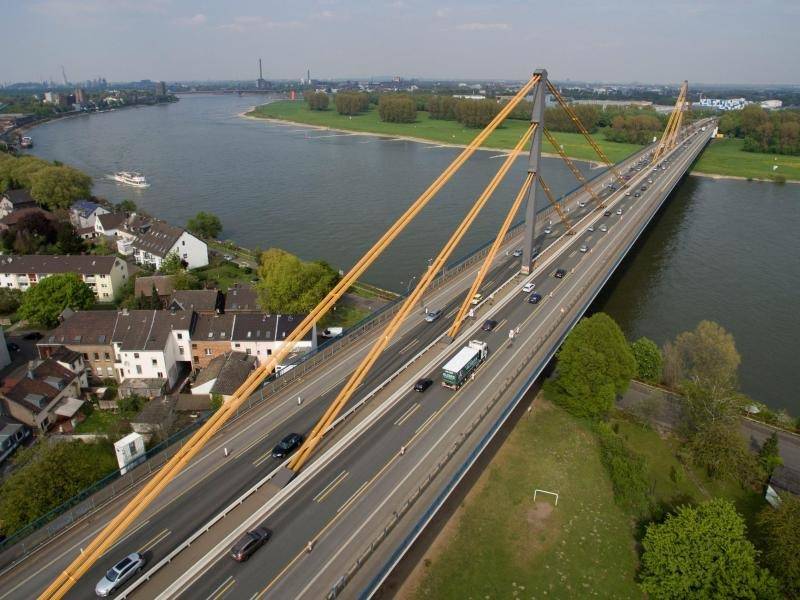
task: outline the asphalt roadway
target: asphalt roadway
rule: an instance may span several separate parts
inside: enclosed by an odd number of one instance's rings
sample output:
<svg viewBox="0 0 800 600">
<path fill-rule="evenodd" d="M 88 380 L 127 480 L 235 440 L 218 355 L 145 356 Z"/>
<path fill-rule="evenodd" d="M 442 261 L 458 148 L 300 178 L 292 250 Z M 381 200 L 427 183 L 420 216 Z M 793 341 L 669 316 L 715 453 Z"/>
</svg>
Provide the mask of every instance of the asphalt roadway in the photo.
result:
<svg viewBox="0 0 800 600">
<path fill-rule="evenodd" d="M 535 339 L 560 315 L 559 297 L 563 288 L 574 289 L 596 272 L 590 267 L 599 260 L 599 252 L 605 245 L 617 243 L 631 233 L 619 227 L 620 221 L 652 209 L 647 199 L 656 197 L 674 181 L 672 161 L 669 170 L 641 173 L 642 179 L 632 191 L 644 183 L 649 189 L 638 199 L 622 195 L 609 217 L 596 212 L 594 232 L 585 231 L 569 239 L 569 248 L 545 270 L 536 273 L 532 280 L 544 299 L 537 305 L 530 304 L 519 288 L 524 279 L 520 278 L 508 303 L 495 309 L 485 306 L 474 327 L 490 316 L 499 323 L 492 332 L 477 330 L 466 337 L 487 341 L 491 354 L 478 371 L 475 379 L 456 392 L 438 385 L 440 366 L 464 344 L 464 340 L 443 352 L 444 356 L 418 372 L 411 368 L 405 377 L 406 391 L 376 423 L 326 465 L 324 471 L 301 488 L 262 523 L 274 532 L 272 540 L 246 563 L 239 565 L 223 554 L 213 561 L 180 595 L 186 598 L 240 598 L 265 597 L 286 598 L 323 597 L 360 553 L 406 495 L 419 483 L 418 479 L 481 409 L 481 401 L 494 387 L 505 365 L 513 365 L 525 344 L 522 338 L 510 343 L 509 330 L 519 326 L 526 341 Z M 421 394 L 409 390 L 419 376 L 429 377 L 438 383 Z M 544 246 L 558 238 L 563 230 L 555 225 L 552 233 L 539 243 Z M 552 276 L 556 268 L 564 268 L 568 274 L 563 280 Z M 134 597 L 152 597 L 156 590 L 143 590 Z M 359 590 L 345 588 L 345 598 L 357 594 Z M 313 539 L 313 551 L 306 552 L 306 544 Z M 583 253 L 578 249 L 585 244 L 591 250 Z M 502 277 L 489 276 L 487 280 L 503 281 Z M 515 261 L 506 273 L 511 273 L 518 266 Z M 599 225 L 606 224 L 608 232 L 600 232 Z"/>
</svg>

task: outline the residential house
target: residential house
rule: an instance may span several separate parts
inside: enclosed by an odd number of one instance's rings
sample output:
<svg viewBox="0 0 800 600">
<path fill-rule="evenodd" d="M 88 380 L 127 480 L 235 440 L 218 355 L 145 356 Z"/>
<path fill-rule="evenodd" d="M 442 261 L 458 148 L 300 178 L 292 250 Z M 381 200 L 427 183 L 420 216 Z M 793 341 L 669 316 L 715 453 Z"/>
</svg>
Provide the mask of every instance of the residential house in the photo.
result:
<svg viewBox="0 0 800 600">
<path fill-rule="evenodd" d="M 120 380 L 115 364 L 114 348 L 112 342 L 118 318 L 118 312 L 109 310 L 76 311 L 36 344 L 41 358 L 46 358 L 54 354 L 62 347 L 81 353 L 84 363 L 88 367 L 92 379 L 99 381 L 108 378 Z"/>
<path fill-rule="evenodd" d="M 234 352 L 230 351 L 214 358 L 209 362 L 208 366 L 199 372 L 192 386 L 192 394 L 203 394 L 220 395 L 225 400 L 229 399 L 234 393 L 246 380 L 255 367 L 256 363 L 255 357 L 242 352 Z"/>
<path fill-rule="evenodd" d="M 196 315 L 182 311 L 175 312 L 159 310 L 137 310 L 129 311 L 124 309 L 119 313 L 112 340 L 116 359 L 116 366 L 120 380 L 133 379 L 165 379 L 168 388 L 172 388 L 182 376 L 187 375 L 191 369 L 191 334 L 195 327 Z"/>
<path fill-rule="evenodd" d="M 206 243 L 183 229 L 159 220 L 146 218 L 136 215 L 131 215 L 119 228 L 117 234 L 119 238 L 117 244 L 119 253 L 125 256 L 132 256 L 138 264 L 148 264 L 159 270 L 163 261 L 166 257 L 173 253 L 177 254 L 186 266 L 191 269 L 208 265 L 208 249 Z"/>
<path fill-rule="evenodd" d="M 177 310 L 194 311 L 199 314 L 210 315 L 224 313 L 225 303 L 225 296 L 218 290 L 207 290 L 177 290 L 173 292 L 172 296 L 167 308 L 171 310 Z"/>
<path fill-rule="evenodd" d="M 37 431 L 45 432 L 54 427 L 61 433 L 70 433 L 77 422 L 77 414 L 83 403 L 80 399 L 80 382 L 79 375 L 50 358 L 43 360 L 30 361 L 27 367 L 23 367 L 6 379 L 6 386 L 0 396 L 5 412 L 12 417 Z"/>
<path fill-rule="evenodd" d="M 56 274 L 75 273 L 89 286 L 100 302 L 111 302 L 127 280 L 129 275 L 127 262 L 115 256 L 67 255 L 23 255 L 0 257 L 0 287 L 26 290 L 48 276 Z"/>
<path fill-rule="evenodd" d="M 17 228 L 21 220 L 35 214 L 40 216 L 54 223 L 58 220 L 52 213 L 37 206 L 19 209 L 6 215 L 0 219 L 0 231 L 5 231 Z"/>
<path fill-rule="evenodd" d="M 27 190 L 6 190 L 0 197 L 0 219 L 21 209 L 38 207 L 36 202 Z"/>
<path fill-rule="evenodd" d="M 71 205 L 69 212 L 70 221 L 77 230 L 89 228 L 94 229 L 95 223 L 97 216 L 111 212 L 99 204 L 88 200 L 78 200 Z"/>
<path fill-rule="evenodd" d="M 258 303 L 257 293 L 253 286 L 237 283 L 229 288 L 225 296 L 225 310 L 231 312 L 261 312 Z"/>
<path fill-rule="evenodd" d="M 198 315 L 191 341 L 192 363 L 194 370 L 203 369 L 207 367 L 213 358 L 223 355 L 231 350 L 231 344 L 235 315 L 230 313 L 206 315 Z"/>
<path fill-rule="evenodd" d="M 102 235 L 110 237 L 118 237 L 120 228 L 125 222 L 128 217 L 125 213 L 106 213 L 97 216 L 94 224 L 95 230 L 98 235 Z"/>
<path fill-rule="evenodd" d="M 160 275 L 154 276 L 145 276 L 136 278 L 134 286 L 134 294 L 138 298 L 143 296 L 147 298 L 151 298 L 153 288 L 155 288 L 158 297 L 164 307 L 170 300 L 174 291 L 174 285 L 172 276 Z"/>
<path fill-rule="evenodd" d="M 9 456 L 13 453 L 15 449 L 31 435 L 31 431 L 28 426 L 12 418 L 0 415 L 0 464 Z"/>
<path fill-rule="evenodd" d="M 259 365 L 263 364 L 267 359 L 283 345 L 285 339 L 304 319 L 306 315 L 271 315 L 263 313 L 236 313 L 231 338 L 231 348 L 236 351 L 240 351 L 255 356 Z M 305 336 L 294 345 L 293 354 L 303 354 L 317 347 L 316 325 Z"/>
<path fill-rule="evenodd" d="M 63 367 L 76 374 L 78 381 L 79 387 L 83 389 L 88 387 L 88 376 L 86 362 L 84 361 L 82 353 L 70 349 L 64 346 L 60 346 L 51 353 L 48 358 L 56 362 Z"/>
</svg>

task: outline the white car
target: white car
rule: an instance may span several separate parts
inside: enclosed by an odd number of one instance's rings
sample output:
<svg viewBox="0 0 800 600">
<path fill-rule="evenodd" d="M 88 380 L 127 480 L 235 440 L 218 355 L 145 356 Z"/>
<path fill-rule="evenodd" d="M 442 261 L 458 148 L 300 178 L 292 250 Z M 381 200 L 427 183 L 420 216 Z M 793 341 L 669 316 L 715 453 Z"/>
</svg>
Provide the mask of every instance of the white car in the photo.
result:
<svg viewBox="0 0 800 600">
<path fill-rule="evenodd" d="M 608 230 L 607 226 L 604 224 L 599 227 L 601 228 L 599 228 L 601 232 L 607 232 Z"/>
<path fill-rule="evenodd" d="M 586 202 L 584 201 L 580 201 L 578 204 L 579 207 L 582 208 L 586 206 Z"/>
<path fill-rule="evenodd" d="M 617 215 L 621 215 L 623 214 L 623 210 L 624 209 L 621 208 L 617 209 L 616 213 Z"/>
<path fill-rule="evenodd" d="M 579 249 L 581 253 L 585 253 L 588 252 L 589 248 L 588 245 L 585 244 L 581 246 L 580 247 Z"/>
<path fill-rule="evenodd" d="M 631 196 L 631 192 L 629 189 L 627 192 L 626 190 L 625 196 Z"/>
<path fill-rule="evenodd" d="M 512 252 L 512 256 L 517 257 L 521 257 L 523 253 L 522 249 L 516 249 Z"/>
<path fill-rule="evenodd" d="M 547 226 L 544 230 L 544 234 L 548 235 L 552 233 L 552 228 L 549 226 Z"/>
<path fill-rule="evenodd" d="M 478 293 L 476 293 L 473 297 L 471 301 L 471 305 L 477 305 L 481 302 L 482 298 L 482 294 Z"/>
<path fill-rule="evenodd" d="M 587 230 L 590 232 L 594 232 L 595 230 L 595 226 L 596 225 L 592 224 L 588 226 Z"/>
<path fill-rule="evenodd" d="M 97 583 L 95 590 L 96 595 L 100 597 L 107 597 L 122 585 L 136 573 L 141 571 L 144 566 L 146 561 L 143 555 L 135 551 L 120 561 L 106 573 L 104 577 Z"/>
<path fill-rule="evenodd" d="M 533 291 L 535 287 L 535 283 L 533 282 L 526 282 L 522 287 L 522 292 L 525 293 L 529 293 Z"/>
</svg>

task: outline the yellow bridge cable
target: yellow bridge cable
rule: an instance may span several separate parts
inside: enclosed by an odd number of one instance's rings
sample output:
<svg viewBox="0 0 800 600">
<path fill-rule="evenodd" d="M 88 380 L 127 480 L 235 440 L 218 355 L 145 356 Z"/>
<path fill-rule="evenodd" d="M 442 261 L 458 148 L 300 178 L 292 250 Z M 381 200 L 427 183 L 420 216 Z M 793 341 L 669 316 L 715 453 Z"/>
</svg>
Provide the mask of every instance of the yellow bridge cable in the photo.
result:
<svg viewBox="0 0 800 600">
<path fill-rule="evenodd" d="M 613 175 L 617 178 L 621 185 L 627 185 L 627 183 L 615 167 L 614 164 L 597 144 L 587 130 L 576 113 L 550 81 L 548 80 L 547 84 L 549 92 L 550 91 L 581 133 L 601 159 L 606 164 Z"/>
<path fill-rule="evenodd" d="M 178 451 L 148 482 L 136 495 L 51 584 L 41 595 L 40 599 L 60 599 L 72 588 L 74 584 L 121 536 L 131 524 L 151 503 L 158 495 L 221 428 L 282 360 L 290 354 L 296 342 L 304 337 L 384 250 L 486 140 L 536 84 L 541 77 L 535 74 L 500 111 L 497 115 L 452 162 L 445 170 L 384 234 L 285 340 L 283 345 L 265 364 L 258 367 L 223 406 L 191 436 Z"/>
<path fill-rule="evenodd" d="M 675 107 L 671 113 L 659 143 L 653 153 L 651 164 L 656 163 L 665 152 L 671 148 L 682 120 L 682 115 L 686 94 L 688 90 L 688 81 L 684 81 L 680 88 Z"/>
<path fill-rule="evenodd" d="M 517 213 L 531 186 L 534 179 L 534 173 L 528 173 L 514 201 L 511 206 L 490 250 L 484 261 L 453 322 L 447 335 L 452 339 L 456 337 L 468 311 L 473 297 L 480 288 L 497 254 L 514 217 Z"/>
<path fill-rule="evenodd" d="M 566 227 L 566 235 L 573 235 L 574 233 L 572 224 L 561 207 L 558 201 L 554 197 L 549 186 L 546 183 L 540 174 L 537 174 L 537 178 L 549 202 L 553 207 Z"/>
<path fill-rule="evenodd" d="M 322 438 L 352 396 L 362 383 L 371 368 L 388 345 L 408 315 L 419 301 L 429 285 L 433 281 L 478 215 L 512 166 L 518 154 L 530 137 L 534 129 L 533 123 L 518 142 L 487 186 L 480 195 L 448 241 L 434 260 L 410 295 L 406 298 L 398 312 L 389 323 L 333 401 L 299 450 L 288 463 L 289 468 L 298 472 L 307 461 Z"/>
<path fill-rule="evenodd" d="M 576 178 L 581 184 L 586 192 L 587 192 L 598 207 L 602 208 L 604 205 L 586 179 L 571 159 L 566 154 L 555 138 L 548 129 L 544 128 L 543 131 L 545 136 L 551 145 L 556 151 Z"/>
</svg>

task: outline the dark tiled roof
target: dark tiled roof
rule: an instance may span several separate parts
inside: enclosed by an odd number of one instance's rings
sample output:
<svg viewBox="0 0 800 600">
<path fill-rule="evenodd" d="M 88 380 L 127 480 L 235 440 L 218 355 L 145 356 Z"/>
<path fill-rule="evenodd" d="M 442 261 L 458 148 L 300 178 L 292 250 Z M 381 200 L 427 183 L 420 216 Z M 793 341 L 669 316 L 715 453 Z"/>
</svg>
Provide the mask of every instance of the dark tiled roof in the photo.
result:
<svg viewBox="0 0 800 600">
<path fill-rule="evenodd" d="M 263 313 L 237 313 L 236 317 L 232 340 L 243 342 L 248 341 L 282 341 L 301 323 L 306 315 L 271 315 Z M 313 333 L 309 331 L 302 339 L 310 342 Z"/>
<path fill-rule="evenodd" d="M 256 357 L 242 352 L 228 352 L 214 358 L 205 369 L 201 370 L 193 386 L 199 386 L 211 381 L 216 380 L 211 390 L 211 394 L 232 395 L 246 379 L 255 366 Z"/>
<path fill-rule="evenodd" d="M 172 296 L 170 306 L 180 310 L 194 310 L 200 312 L 213 312 L 218 309 L 222 309 L 222 298 L 219 290 L 175 290 Z"/>
<path fill-rule="evenodd" d="M 57 221 L 55 215 L 36 206 L 22 208 L 11 213 L 0 219 L 0 223 L 6 227 L 11 227 L 17 225 L 19 221 L 31 214 L 39 214 L 51 221 Z"/>
<path fill-rule="evenodd" d="M 229 288 L 225 298 L 225 310 L 230 311 L 257 311 L 259 308 L 257 302 L 257 294 L 255 290 L 252 286 L 238 284 L 233 287 Z"/>
<path fill-rule="evenodd" d="M 132 246 L 138 250 L 145 251 L 162 258 L 166 257 L 180 237 L 184 233 L 183 229 L 171 225 L 162 221 L 153 220 L 139 228 L 143 230 L 136 233 L 137 237 L 132 241 Z"/>
<path fill-rule="evenodd" d="M 88 311 L 78 311 L 45 336 L 38 345 L 52 345 L 56 344 L 77 345 L 111 345 L 118 313 L 112 310 L 92 310 Z"/>
<path fill-rule="evenodd" d="M 174 410 L 177 399 L 171 396 L 156 397 L 146 404 L 136 417 L 130 421 L 134 423 L 144 423 L 160 425 L 169 419 Z"/>
<path fill-rule="evenodd" d="M 192 330 L 194 315 L 183 311 L 174 313 L 162 310 L 135 310 L 119 312 L 113 339 L 115 344 L 119 343 L 121 351 L 139 350 L 144 351 L 158 351 L 164 348 L 168 335 L 174 330 Z"/>
<path fill-rule="evenodd" d="M 121 260 L 114 256 L 68 255 L 21 255 L 17 256 L 5 256 L 0 259 L 0 272 L 20 274 L 28 273 L 51 274 L 67 273 L 72 272 L 88 276 L 100 274 L 105 275 L 111 273 L 116 264 L 124 264 Z"/>
<path fill-rule="evenodd" d="M 155 286 L 159 296 L 168 296 L 172 294 L 174 290 L 174 284 L 171 276 L 162 275 L 160 276 L 148 276 L 138 277 L 135 281 L 135 294 L 137 297 L 142 295 L 149 296 L 152 292 L 152 287 Z"/>
<path fill-rule="evenodd" d="M 214 315 L 198 315 L 194 330 L 192 337 L 192 341 L 200 342 L 207 341 L 230 341 L 232 335 L 235 315 L 231 314 L 216 314 Z"/>
<path fill-rule="evenodd" d="M 105 231 L 119 228 L 128 216 L 124 213 L 107 213 L 96 216 Z"/>
<path fill-rule="evenodd" d="M 19 206 L 30 205 L 35 205 L 36 201 L 32 197 L 28 191 L 23 189 L 19 189 L 17 190 L 8 190 L 2 194 L 15 208 Z"/>
<path fill-rule="evenodd" d="M 13 386 L 5 394 L 8 399 L 28 408 L 37 414 L 51 401 L 75 378 L 76 374 L 62 366 L 53 360 L 45 359 L 31 370 L 27 371 L 23 377 Z M 32 372 L 33 378 L 28 375 Z"/>
<path fill-rule="evenodd" d="M 75 362 L 82 357 L 81 353 L 70 349 L 64 346 L 59 346 L 49 357 L 59 362 L 70 364 Z"/>
</svg>

